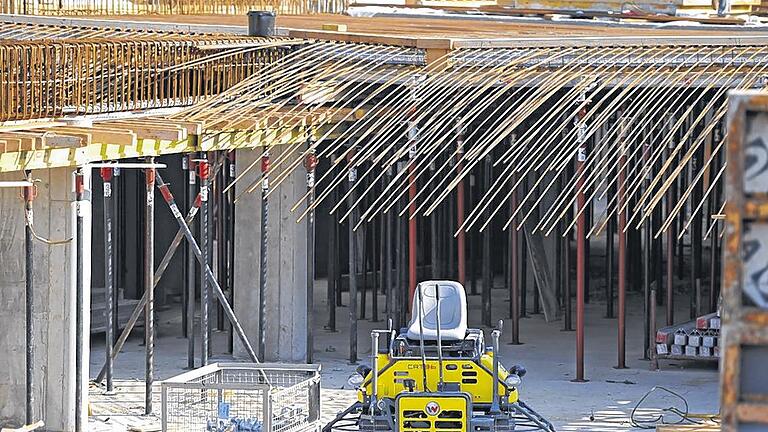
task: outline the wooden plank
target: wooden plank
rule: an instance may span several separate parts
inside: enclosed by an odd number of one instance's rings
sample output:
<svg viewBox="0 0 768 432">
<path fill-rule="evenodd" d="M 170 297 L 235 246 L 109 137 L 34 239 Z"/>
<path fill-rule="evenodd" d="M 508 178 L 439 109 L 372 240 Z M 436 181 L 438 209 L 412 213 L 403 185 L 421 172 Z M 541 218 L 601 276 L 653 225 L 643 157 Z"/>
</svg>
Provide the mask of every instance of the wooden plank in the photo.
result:
<svg viewBox="0 0 768 432">
<path fill-rule="evenodd" d="M 148 125 L 135 121 L 129 121 L 122 120 L 118 121 L 112 121 L 103 125 L 115 125 L 129 129 L 136 134 L 138 138 L 145 139 L 163 140 L 172 141 L 178 141 L 186 138 L 187 134 L 186 130 L 173 126 Z"/>
<path fill-rule="evenodd" d="M 42 147 L 42 138 L 40 137 L 26 135 L 18 132 L 13 132 L 11 133 L 0 133 L 0 137 L 6 141 L 6 151 L 12 152 L 25 151 L 30 151 Z"/>
<path fill-rule="evenodd" d="M 91 135 L 91 143 L 118 145 L 136 145 L 137 141 L 137 135 L 130 130 L 126 129 L 99 127 L 87 128 L 83 127 L 59 127 L 51 130 L 54 132 L 73 133 L 78 134 L 82 133 Z"/>
<path fill-rule="evenodd" d="M 24 121 L 22 122 L 11 122 L 0 124 L 0 132 L 10 132 L 24 130 L 40 129 L 56 127 L 60 126 L 64 126 L 67 124 L 62 122 L 40 121 Z"/>
<path fill-rule="evenodd" d="M 84 147 L 90 144 L 90 135 L 84 134 L 73 134 L 65 135 L 52 133 L 45 136 L 42 148 L 73 148 Z"/>
<path fill-rule="evenodd" d="M 184 121 L 173 119 L 144 118 L 140 119 L 131 119 L 127 121 L 138 122 L 144 125 L 151 125 L 160 127 L 177 128 L 186 129 L 188 134 L 198 134 L 202 133 L 203 126 L 203 122 L 188 121 Z"/>
</svg>

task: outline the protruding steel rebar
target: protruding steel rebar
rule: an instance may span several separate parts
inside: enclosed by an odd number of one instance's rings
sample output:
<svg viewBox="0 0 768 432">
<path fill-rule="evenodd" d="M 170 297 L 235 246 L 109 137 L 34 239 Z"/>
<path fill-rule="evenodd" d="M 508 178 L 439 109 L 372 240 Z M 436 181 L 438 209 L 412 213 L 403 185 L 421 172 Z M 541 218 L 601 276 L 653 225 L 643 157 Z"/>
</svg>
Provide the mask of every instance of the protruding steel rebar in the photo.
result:
<svg viewBox="0 0 768 432">
<path fill-rule="evenodd" d="M 209 259 L 209 213 L 210 205 L 209 176 L 210 176 L 208 160 L 204 152 L 197 162 L 198 177 L 200 177 L 200 195 L 201 199 L 199 231 L 200 235 L 200 247 L 202 255 L 202 261 L 201 268 L 207 266 Z M 205 271 L 201 270 L 200 274 L 201 310 L 200 331 L 201 337 L 201 366 L 206 366 L 209 361 L 209 356 L 211 351 L 210 336 L 210 304 L 211 306 L 209 285 Z"/>
<path fill-rule="evenodd" d="M 617 236 L 618 234 L 618 288 L 618 345 L 617 349 L 618 353 L 617 368 L 622 369 L 626 368 L 626 363 L 625 359 L 626 351 L 625 341 L 626 337 L 626 298 L 627 276 L 626 272 L 627 264 L 627 234 L 626 227 L 627 223 L 626 210 L 620 210 L 617 215 L 618 219 Z M 628 125 L 627 119 L 623 117 L 619 117 L 621 139 L 619 152 L 619 167 L 617 187 L 617 205 L 621 209 L 626 199 L 625 192 L 626 162 L 627 158 L 626 151 L 626 144 L 623 140 Z"/>
<path fill-rule="evenodd" d="M 34 270 L 33 237 L 32 229 L 33 223 L 33 202 L 36 193 L 34 185 L 22 187 L 25 210 L 25 314 L 26 356 L 25 360 L 26 372 L 26 423 L 31 424 L 35 422 L 34 414 L 35 398 L 36 394 L 34 377 L 35 365 L 35 333 Z M 25 170 L 25 179 L 31 183 L 31 171 Z"/>
<path fill-rule="evenodd" d="M 154 298 L 154 204 L 155 168 L 146 168 L 145 173 L 146 185 L 145 192 L 144 243 L 144 288 L 148 295 L 144 313 L 145 323 L 145 415 L 153 415 L 153 407 L 152 388 L 154 381 L 154 345 L 155 341 Z M 147 163 L 154 163 L 154 158 L 148 158 Z"/>
<path fill-rule="evenodd" d="M 84 305 L 84 293 L 85 289 L 84 282 L 85 255 L 84 240 L 84 219 L 86 211 L 84 202 L 88 200 L 85 188 L 85 176 L 82 168 L 77 169 L 74 180 L 76 199 L 75 203 L 76 221 L 75 236 L 76 248 L 76 264 L 75 268 L 76 290 L 75 312 L 76 316 L 75 331 L 75 432 L 82 432 L 87 422 L 85 412 L 83 367 L 84 343 L 83 339 L 85 334 L 83 313 Z"/>
<path fill-rule="evenodd" d="M 307 252 L 307 274 L 306 297 L 306 363 L 313 363 L 314 339 L 314 290 L 315 268 L 315 216 L 314 212 L 310 212 L 307 222 Z M 307 200 L 307 204 L 311 209 L 314 199 L 315 175 L 315 171 L 317 164 L 317 159 L 314 153 L 310 153 L 305 160 L 306 178 L 306 185 L 309 192 Z"/>
<path fill-rule="evenodd" d="M 577 250 L 577 277 L 576 322 L 576 375 L 575 382 L 586 382 L 584 375 L 584 355 L 585 305 L 586 265 L 586 215 L 583 210 L 587 204 L 583 186 L 580 183 L 577 187 L 578 192 L 577 201 L 577 230 L 576 234 Z M 583 178 L 587 157 L 587 144 L 582 130 L 578 130 L 579 144 L 576 155 L 576 174 L 580 178 L 579 182 L 583 182 Z M 584 128 L 583 124 L 579 125 L 578 121 L 584 118 L 587 110 L 583 108 L 578 115 L 576 123 L 576 128 Z"/>
<path fill-rule="evenodd" d="M 348 252 L 349 264 L 348 276 L 349 286 L 349 322 L 350 326 L 349 347 L 349 362 L 352 364 L 357 363 L 357 296 L 357 253 L 358 253 L 356 233 L 353 228 L 356 222 L 356 210 L 354 210 L 348 224 L 348 234 L 349 248 Z M 357 168 L 350 166 L 347 173 L 348 177 L 349 188 L 352 189 L 357 178 Z M 348 203 L 351 205 L 354 201 L 354 192 L 348 196 Z"/>
<path fill-rule="evenodd" d="M 259 298 L 259 352 L 259 357 L 266 360 L 266 334 L 267 318 L 266 314 L 267 302 L 266 294 L 267 290 L 268 264 L 268 214 L 269 208 L 268 204 L 269 182 L 270 159 L 269 148 L 263 146 L 261 158 L 261 194 L 260 257 Z"/>
<path fill-rule="evenodd" d="M 187 351 L 187 369 L 195 369 L 195 321 L 196 299 L 196 290 L 197 282 L 195 276 L 196 260 L 191 248 L 188 243 L 185 247 L 186 263 L 186 312 L 185 314 L 187 318 L 186 323 Z M 187 173 L 186 190 L 187 212 L 197 211 L 198 206 L 196 203 L 198 196 L 196 189 L 196 183 L 195 164 L 192 160 L 192 155 L 185 155 Z M 199 136 L 195 135 L 192 139 L 195 146 L 199 145 Z M 188 223 L 192 223 L 191 219 Z"/>
<path fill-rule="evenodd" d="M 106 391 L 109 393 L 113 391 L 113 368 L 112 349 L 114 341 L 114 336 L 113 331 L 116 317 L 113 309 L 114 301 L 113 268 L 114 259 L 113 254 L 113 247 L 112 200 L 112 192 L 113 186 L 112 182 L 113 168 L 104 167 L 99 170 L 103 181 L 103 207 L 104 229 L 104 270 L 105 292 L 105 353 L 106 375 Z"/>
</svg>

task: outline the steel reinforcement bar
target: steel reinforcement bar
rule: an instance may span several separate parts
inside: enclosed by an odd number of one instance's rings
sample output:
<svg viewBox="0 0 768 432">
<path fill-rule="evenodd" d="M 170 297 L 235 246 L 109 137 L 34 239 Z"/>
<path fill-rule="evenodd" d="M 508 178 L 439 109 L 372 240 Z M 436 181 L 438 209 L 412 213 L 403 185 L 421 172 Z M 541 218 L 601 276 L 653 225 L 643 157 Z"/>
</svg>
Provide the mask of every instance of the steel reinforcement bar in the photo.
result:
<svg viewBox="0 0 768 432">
<path fill-rule="evenodd" d="M 340 13 L 345 11 L 348 5 L 348 0 L 157 0 L 142 2 L 136 2 L 124 0 L 0 0 L 0 13 L 40 15 L 111 15 L 156 14 L 170 15 L 185 14 L 224 14 L 241 15 L 253 10 L 272 10 L 278 13 L 283 14 Z"/>
<path fill-rule="evenodd" d="M 190 105 L 206 97 L 220 93 L 282 57 L 295 42 L 241 37 L 237 38 L 209 36 L 193 38 L 132 39 L 112 40 L 107 39 L 44 41 L 0 41 L 0 91 L 0 122 L 77 115 L 96 114 L 130 110 L 179 107 Z"/>
</svg>

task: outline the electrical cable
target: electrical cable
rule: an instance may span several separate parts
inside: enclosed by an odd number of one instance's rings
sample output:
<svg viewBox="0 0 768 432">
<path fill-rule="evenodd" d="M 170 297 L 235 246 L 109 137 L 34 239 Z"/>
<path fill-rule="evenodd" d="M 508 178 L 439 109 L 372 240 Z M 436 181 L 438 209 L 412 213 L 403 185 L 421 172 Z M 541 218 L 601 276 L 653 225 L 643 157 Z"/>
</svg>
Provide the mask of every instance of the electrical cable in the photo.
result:
<svg viewBox="0 0 768 432">
<path fill-rule="evenodd" d="M 654 386 L 639 400 L 632 410 L 630 416 L 630 424 L 634 427 L 641 429 L 655 429 L 657 425 L 682 424 L 703 424 L 703 420 L 717 421 L 717 415 L 710 416 L 694 415 L 690 413 L 687 399 L 681 395 L 663 386 Z M 665 392 L 679 399 L 684 404 L 684 409 L 682 410 L 675 406 L 660 409 L 661 414 L 649 420 L 638 420 L 636 416 L 638 410 L 646 399 L 652 394 L 658 391 Z M 671 422 L 666 421 L 664 413 L 670 413 L 678 417 L 679 420 Z"/>
<path fill-rule="evenodd" d="M 25 216 L 25 224 L 29 227 L 31 235 L 37 240 L 45 244 L 52 245 L 59 245 L 66 244 L 72 241 L 74 237 L 70 237 L 66 239 L 60 240 L 51 240 L 41 236 L 37 234 L 35 230 L 34 230 L 32 213 L 26 213 Z M 33 186 L 35 190 L 34 195 L 37 195 L 36 191 L 37 187 Z M 35 180 L 32 182 L 38 182 L 41 180 Z"/>
</svg>

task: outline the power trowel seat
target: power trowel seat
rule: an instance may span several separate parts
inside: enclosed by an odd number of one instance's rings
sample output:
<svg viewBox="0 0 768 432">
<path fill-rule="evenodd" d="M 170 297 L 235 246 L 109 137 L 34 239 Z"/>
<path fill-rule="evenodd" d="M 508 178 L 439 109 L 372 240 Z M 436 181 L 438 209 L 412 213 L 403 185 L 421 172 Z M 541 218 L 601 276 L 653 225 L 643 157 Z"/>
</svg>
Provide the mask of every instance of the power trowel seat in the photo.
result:
<svg viewBox="0 0 768 432">
<path fill-rule="evenodd" d="M 412 305 L 412 317 L 406 333 L 408 340 L 419 340 L 422 334 L 425 341 L 437 341 L 437 294 L 439 290 L 440 300 L 440 338 L 447 343 L 464 340 L 467 335 L 467 306 L 465 289 L 460 283 L 453 281 L 430 281 L 421 283 L 417 286 Z"/>
</svg>

